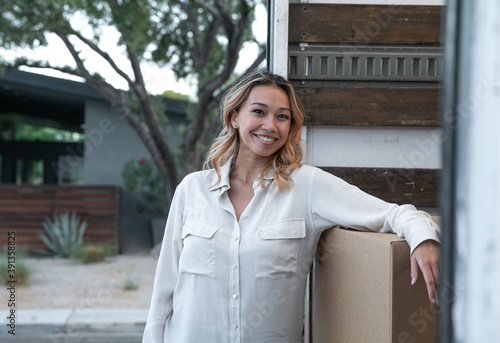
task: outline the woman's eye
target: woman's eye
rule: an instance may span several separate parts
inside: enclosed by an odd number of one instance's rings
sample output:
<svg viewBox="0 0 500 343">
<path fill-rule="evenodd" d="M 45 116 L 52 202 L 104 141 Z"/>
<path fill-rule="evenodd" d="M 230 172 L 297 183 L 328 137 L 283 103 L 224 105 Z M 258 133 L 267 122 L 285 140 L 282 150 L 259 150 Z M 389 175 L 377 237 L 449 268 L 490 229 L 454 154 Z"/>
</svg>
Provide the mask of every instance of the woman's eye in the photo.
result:
<svg viewBox="0 0 500 343">
<path fill-rule="evenodd" d="M 283 114 L 281 114 L 277 116 L 279 117 L 277 118 L 282 119 L 289 120 L 290 116 L 289 118 L 289 115 Z"/>
<path fill-rule="evenodd" d="M 259 109 L 255 109 L 253 112 L 257 114 L 264 114 L 264 112 L 263 111 Z"/>
</svg>

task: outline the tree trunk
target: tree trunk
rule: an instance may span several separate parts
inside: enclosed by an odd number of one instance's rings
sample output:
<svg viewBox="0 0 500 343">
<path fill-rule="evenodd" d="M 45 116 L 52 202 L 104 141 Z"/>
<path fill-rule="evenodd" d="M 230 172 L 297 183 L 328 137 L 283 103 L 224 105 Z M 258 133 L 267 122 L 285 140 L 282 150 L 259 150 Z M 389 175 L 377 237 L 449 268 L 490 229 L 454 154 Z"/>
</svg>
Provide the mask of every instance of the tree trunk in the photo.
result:
<svg viewBox="0 0 500 343">
<path fill-rule="evenodd" d="M 154 161 L 165 180 L 168 194 L 172 196 L 179 181 L 177 169 L 175 165 L 174 157 L 167 143 L 163 128 L 160 122 L 151 98 L 144 90 L 139 97 L 141 108 L 144 115 L 146 124 L 148 128 L 152 140 L 158 151 L 158 155 L 153 156 Z"/>
<path fill-rule="evenodd" d="M 212 109 L 208 107 L 211 100 L 211 96 L 212 92 L 208 91 L 202 92 L 199 93 L 199 98 L 193 119 L 186 141 L 186 148 L 184 160 L 184 173 L 187 174 L 201 169 L 204 157 L 201 144 L 200 139 L 205 131 L 207 124 L 208 114 Z"/>
</svg>

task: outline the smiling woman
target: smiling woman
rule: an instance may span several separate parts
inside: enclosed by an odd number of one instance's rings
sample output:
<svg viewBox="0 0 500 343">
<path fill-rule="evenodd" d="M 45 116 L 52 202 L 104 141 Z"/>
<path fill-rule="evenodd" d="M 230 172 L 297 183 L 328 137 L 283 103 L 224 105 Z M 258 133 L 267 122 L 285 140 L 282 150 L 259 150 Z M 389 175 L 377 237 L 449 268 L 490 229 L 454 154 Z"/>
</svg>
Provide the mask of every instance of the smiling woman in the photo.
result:
<svg viewBox="0 0 500 343">
<path fill-rule="evenodd" d="M 260 144 L 265 146 L 265 139 L 279 139 L 278 144 L 269 144 L 276 149 L 273 156 L 267 160 L 251 161 L 250 165 L 257 165 L 257 169 L 262 168 L 261 172 L 254 173 L 253 177 L 259 176 L 260 182 L 263 186 L 263 174 L 273 166 L 276 170 L 275 177 L 278 188 L 282 191 L 289 186 L 287 175 L 300 165 L 302 157 L 302 150 L 300 144 L 300 132 L 303 121 L 303 107 L 291 85 L 282 77 L 268 73 L 257 73 L 248 74 L 240 79 L 228 93 L 222 104 L 222 115 L 225 126 L 210 150 L 205 167 L 211 162 L 220 182 L 220 167 L 230 161 L 234 164 L 241 152 L 241 144 L 244 136 L 249 138 L 247 143 L 257 140 Z M 257 131 L 249 133 L 246 129 L 242 131 L 238 125 L 237 118 L 240 112 L 244 113 L 254 111 L 251 115 L 242 117 L 245 124 L 245 118 L 255 118 L 254 126 L 260 122 L 261 127 L 254 127 Z M 277 126 L 268 126 L 269 121 L 273 123 L 278 123 L 281 130 L 288 127 L 285 137 L 277 130 Z M 256 132 L 264 139 L 255 136 Z M 246 160 L 244 154 L 240 160 Z M 233 166 L 233 173 L 238 168 Z M 247 108 L 250 104 L 253 108 Z M 233 124 L 237 124 L 236 129 Z M 262 131 L 266 131 L 264 136 Z"/>
<path fill-rule="evenodd" d="M 283 146 L 288 136 L 291 124 L 291 112 L 287 95 L 282 89 L 272 86 L 257 86 L 252 89 L 247 100 L 242 105 L 240 109 L 234 113 L 231 119 L 233 126 L 239 130 L 240 150 L 238 156 L 243 159 L 252 161 L 252 163 L 260 164 L 263 160 L 268 160 L 270 156 Z"/>
<path fill-rule="evenodd" d="M 252 342 L 301 343 L 306 280 L 316 251 L 318 239 L 325 230 L 337 225 L 366 231 L 393 232 L 406 237 L 413 253 L 412 276 L 421 268 L 429 285 L 429 297 L 435 301 L 436 292 L 434 280 L 437 274 L 437 247 L 440 229 L 427 214 L 410 205 L 397 206 L 371 196 L 338 178 L 317 168 L 301 164 L 302 154 L 300 136 L 303 119 L 303 108 L 292 86 L 283 77 L 267 72 L 254 72 L 242 77 L 225 96 L 221 110 L 224 128 L 211 149 L 206 165 L 212 164 L 213 168 L 188 175 L 178 186 L 169 213 L 157 269 L 151 305 L 143 342 L 179 342 L 183 343 L 208 342 Z"/>
</svg>

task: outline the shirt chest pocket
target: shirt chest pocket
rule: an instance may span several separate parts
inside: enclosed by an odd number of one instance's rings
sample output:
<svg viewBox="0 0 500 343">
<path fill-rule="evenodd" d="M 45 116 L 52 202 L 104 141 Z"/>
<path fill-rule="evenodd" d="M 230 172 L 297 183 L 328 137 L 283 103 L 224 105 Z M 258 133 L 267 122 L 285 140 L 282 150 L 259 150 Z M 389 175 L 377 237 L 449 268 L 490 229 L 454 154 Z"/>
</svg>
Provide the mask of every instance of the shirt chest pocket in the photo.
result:
<svg viewBox="0 0 500 343">
<path fill-rule="evenodd" d="M 216 233 L 221 226 L 213 224 L 192 220 L 188 220 L 184 225 L 182 229 L 183 248 L 179 260 L 179 269 L 180 273 L 194 274 L 208 276 L 215 279 L 216 256 L 215 255 Z"/>
<path fill-rule="evenodd" d="M 254 258 L 254 270 L 256 278 L 265 278 L 269 279 L 286 278 L 295 275 L 297 272 L 298 264 L 297 260 L 301 240 L 306 236 L 305 220 L 301 219 L 291 219 L 279 223 L 269 224 L 262 224 L 257 226 L 256 237 L 257 241 Z"/>
</svg>

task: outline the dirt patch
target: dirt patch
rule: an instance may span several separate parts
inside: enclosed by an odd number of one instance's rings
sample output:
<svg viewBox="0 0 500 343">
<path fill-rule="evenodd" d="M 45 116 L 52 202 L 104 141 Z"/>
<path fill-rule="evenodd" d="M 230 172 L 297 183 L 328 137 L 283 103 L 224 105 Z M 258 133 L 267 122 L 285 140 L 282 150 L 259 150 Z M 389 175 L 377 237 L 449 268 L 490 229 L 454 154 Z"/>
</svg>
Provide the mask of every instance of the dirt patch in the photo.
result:
<svg viewBox="0 0 500 343">
<path fill-rule="evenodd" d="M 18 286 L 16 290 L 16 308 L 21 309 L 91 308 L 96 309 L 113 308 L 136 309 L 149 308 L 157 260 L 152 256 L 121 255 L 107 258 L 106 261 L 92 264 L 84 264 L 75 260 L 56 258 L 25 258 L 26 262 L 31 271 L 30 282 L 25 286 Z M 8 293 L 3 286 L 4 291 L 0 291 L 0 302 L 3 306 L 8 303 Z M 138 285 L 137 289 L 125 290 L 127 280 Z"/>
</svg>

